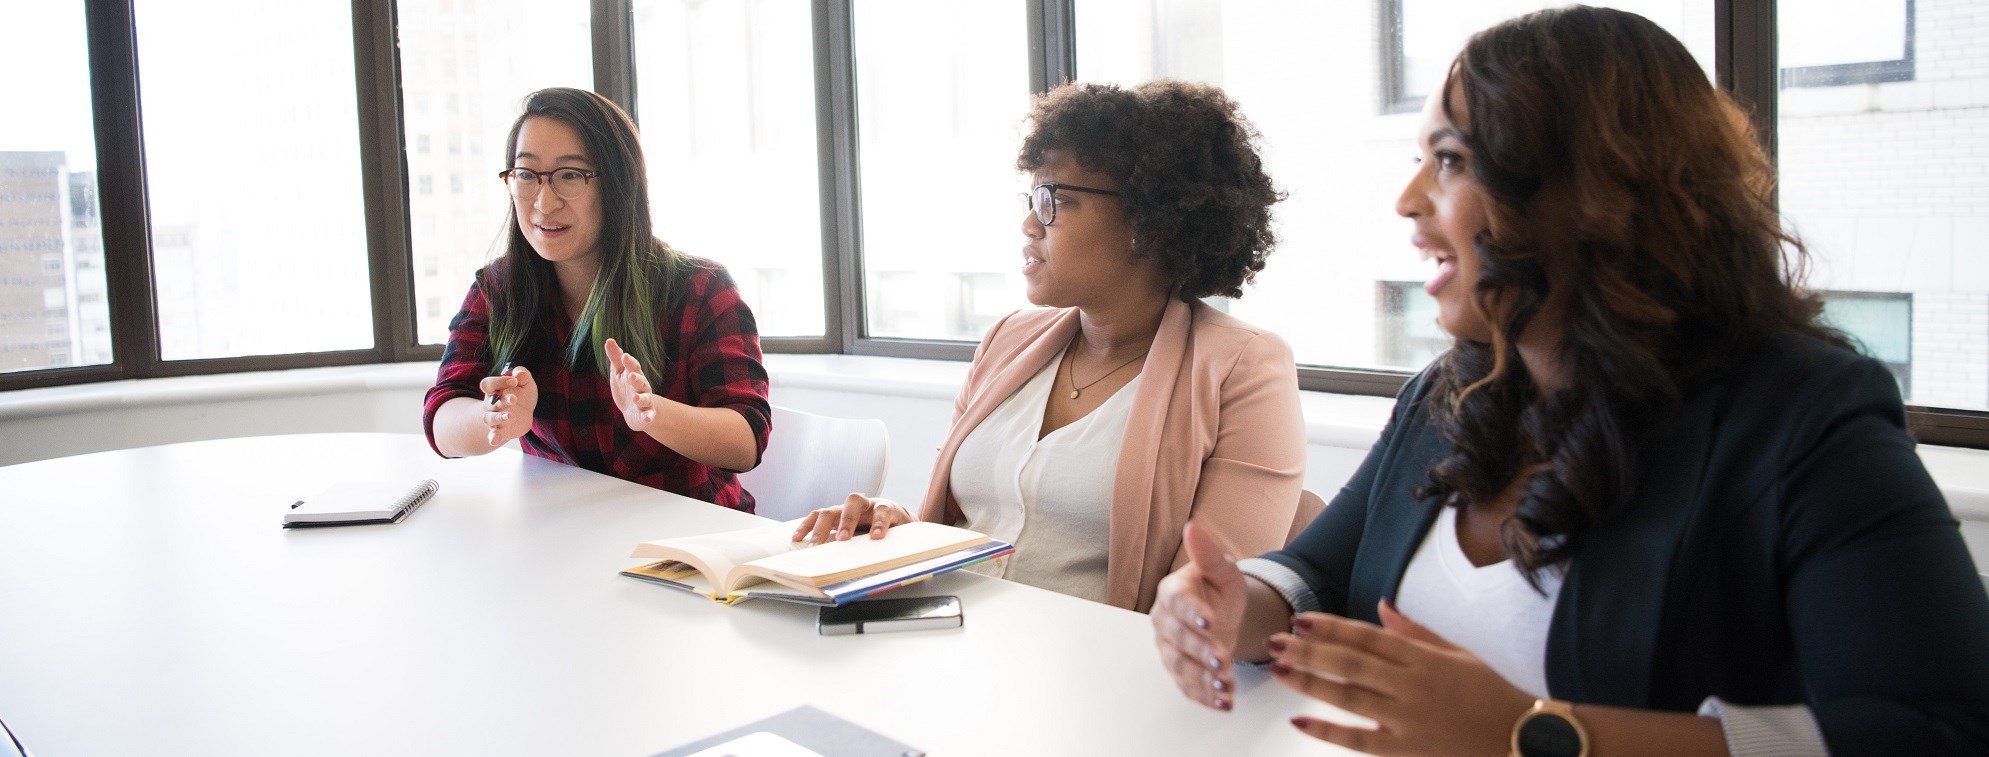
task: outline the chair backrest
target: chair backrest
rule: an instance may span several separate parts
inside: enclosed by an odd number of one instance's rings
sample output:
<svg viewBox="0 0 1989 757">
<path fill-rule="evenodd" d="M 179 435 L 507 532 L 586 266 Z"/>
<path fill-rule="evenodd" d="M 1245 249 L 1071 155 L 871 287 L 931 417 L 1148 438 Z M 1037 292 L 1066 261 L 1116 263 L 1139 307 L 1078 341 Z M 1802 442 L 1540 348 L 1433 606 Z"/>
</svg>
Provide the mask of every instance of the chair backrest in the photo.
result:
<svg viewBox="0 0 1989 757">
<path fill-rule="evenodd" d="M 773 406 L 773 431 L 758 468 L 740 475 L 741 482 L 756 500 L 757 514 L 778 520 L 795 520 L 813 509 L 842 503 L 849 493 L 857 492 L 876 497 L 886 476 L 888 435 L 884 422 L 877 419 L 847 419 L 816 415 L 779 406 Z"/>
<path fill-rule="evenodd" d="M 1308 489 L 1301 489 L 1297 511 L 1285 541 L 1287 545 L 1298 536 L 1316 517 L 1325 507 L 1326 503 L 1320 495 Z"/>
</svg>

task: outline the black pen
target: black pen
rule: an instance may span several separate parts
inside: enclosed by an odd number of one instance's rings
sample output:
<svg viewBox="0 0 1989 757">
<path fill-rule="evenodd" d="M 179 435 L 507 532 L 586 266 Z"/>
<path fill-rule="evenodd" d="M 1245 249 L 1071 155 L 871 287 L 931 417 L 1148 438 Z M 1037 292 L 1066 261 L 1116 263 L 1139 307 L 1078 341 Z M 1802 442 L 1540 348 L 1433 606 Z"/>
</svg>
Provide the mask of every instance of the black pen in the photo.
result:
<svg viewBox="0 0 1989 757">
<path fill-rule="evenodd" d="M 505 376 L 510 374 L 513 368 L 513 362 L 506 361 L 496 375 L 501 376 Z M 494 408 L 498 401 L 498 395 L 494 393 L 486 396 L 486 402 L 487 406 Z"/>
</svg>

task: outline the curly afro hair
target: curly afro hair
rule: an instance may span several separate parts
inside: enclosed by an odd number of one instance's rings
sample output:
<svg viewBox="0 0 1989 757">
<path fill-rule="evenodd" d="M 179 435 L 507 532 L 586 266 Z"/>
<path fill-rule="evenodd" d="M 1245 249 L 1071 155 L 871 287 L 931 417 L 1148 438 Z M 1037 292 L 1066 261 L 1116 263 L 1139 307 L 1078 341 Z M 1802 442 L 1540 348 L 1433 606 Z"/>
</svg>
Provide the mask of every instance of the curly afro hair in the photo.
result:
<svg viewBox="0 0 1989 757">
<path fill-rule="evenodd" d="M 1042 167 L 1050 150 L 1067 150 L 1083 169 L 1114 176 L 1134 232 L 1136 255 L 1157 259 L 1164 277 L 1184 301 L 1210 296 L 1240 297 L 1242 285 L 1253 280 L 1277 240 L 1271 226 L 1270 206 L 1284 198 L 1264 171 L 1256 145 L 1259 135 L 1228 96 L 1214 86 L 1163 78 L 1128 89 L 1109 84 L 1066 84 L 1036 97 L 1029 118 L 1032 127 L 1021 148 L 1016 166 L 1025 173 Z"/>
</svg>

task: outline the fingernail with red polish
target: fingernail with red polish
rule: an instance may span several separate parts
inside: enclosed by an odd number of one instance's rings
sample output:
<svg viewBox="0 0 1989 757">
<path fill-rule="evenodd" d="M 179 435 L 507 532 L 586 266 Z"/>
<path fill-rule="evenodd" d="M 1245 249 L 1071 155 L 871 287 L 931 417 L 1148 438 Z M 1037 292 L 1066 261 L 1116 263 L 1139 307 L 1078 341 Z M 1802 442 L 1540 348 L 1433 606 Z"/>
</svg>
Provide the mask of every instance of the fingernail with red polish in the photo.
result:
<svg viewBox="0 0 1989 757">
<path fill-rule="evenodd" d="M 1287 646 L 1286 642 L 1282 639 L 1276 638 L 1272 638 L 1266 641 L 1266 648 L 1273 654 L 1280 654 L 1284 652 Z"/>
<path fill-rule="evenodd" d="M 1229 683 L 1222 679 L 1215 679 L 1212 684 L 1215 689 L 1219 691 L 1229 691 Z"/>
<path fill-rule="evenodd" d="M 1298 629 L 1304 631 L 1309 631 L 1313 629 L 1314 623 L 1312 619 L 1304 617 L 1299 617 L 1294 619 L 1293 626 Z"/>
<path fill-rule="evenodd" d="M 1214 702 L 1217 708 L 1224 711 L 1228 711 L 1232 709 L 1232 704 L 1229 699 L 1219 698 Z"/>
<path fill-rule="evenodd" d="M 1221 668 L 1221 662 L 1219 658 L 1213 654 L 1209 654 L 1205 658 L 1204 662 L 1212 669 L 1217 669 Z"/>
<path fill-rule="evenodd" d="M 1292 717 L 1289 722 L 1295 727 L 1302 730 L 1306 727 L 1307 719 L 1303 717 Z"/>
<path fill-rule="evenodd" d="M 1210 624 L 1205 618 L 1198 614 L 1193 617 L 1193 623 L 1197 628 L 1205 630 L 1209 628 Z"/>
<path fill-rule="evenodd" d="M 1278 676 L 1286 676 L 1292 673 L 1293 669 L 1286 665 L 1280 662 L 1275 662 L 1270 665 L 1272 673 Z"/>
</svg>

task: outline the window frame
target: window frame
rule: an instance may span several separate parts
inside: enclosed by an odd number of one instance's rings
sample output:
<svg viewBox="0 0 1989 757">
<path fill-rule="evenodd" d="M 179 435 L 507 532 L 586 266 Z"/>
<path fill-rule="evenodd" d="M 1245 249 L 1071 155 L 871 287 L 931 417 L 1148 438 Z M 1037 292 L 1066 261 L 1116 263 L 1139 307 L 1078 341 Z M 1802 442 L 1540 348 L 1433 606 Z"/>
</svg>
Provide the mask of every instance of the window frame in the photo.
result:
<svg viewBox="0 0 1989 757">
<path fill-rule="evenodd" d="M 1820 87 L 1913 81 L 1916 76 L 1916 0 L 1901 0 L 1905 5 L 1904 43 L 1902 58 L 1891 60 L 1784 68 L 1780 70 L 1780 86 L 1786 88 Z"/>
<path fill-rule="evenodd" d="M 374 346 L 360 350 L 166 361 L 160 358 L 133 20 L 132 0 L 85 0 L 85 9 L 98 165 L 99 195 L 113 355 L 109 364 L 0 374 L 0 391 L 100 381 L 439 359 L 443 347 L 418 343 L 407 201 L 410 188 L 405 144 L 395 0 L 351 0 L 353 37 Z M 972 359 L 973 342 L 871 337 L 866 330 L 852 17 L 854 0 L 810 0 L 814 50 L 825 332 L 818 336 L 762 338 L 768 353 L 824 353 L 953 360 Z M 1749 108 L 1770 157 L 1776 153 L 1777 99 L 1781 85 L 1802 86 L 1911 79 L 1915 2 L 1908 2 L 1907 56 L 1899 61 L 1780 70 L 1777 65 L 1775 0 L 1714 0 L 1716 82 Z M 631 0 L 590 0 L 595 89 L 634 113 L 639 90 L 635 75 Z M 1076 69 L 1075 0 L 1017 0 L 1026 6 L 1030 86 L 1039 93 L 1072 78 Z M 1989 448 L 1989 412 L 1909 406 L 1909 426 L 1922 443 Z M 1393 396 L 1410 375 L 1395 371 L 1299 366 L 1299 384 L 1308 391 Z M 1414 108 L 1399 102 L 1399 29 L 1383 34 L 1383 114 Z M 1377 0 L 1385 29 L 1396 29 L 1400 0 Z"/>
</svg>

